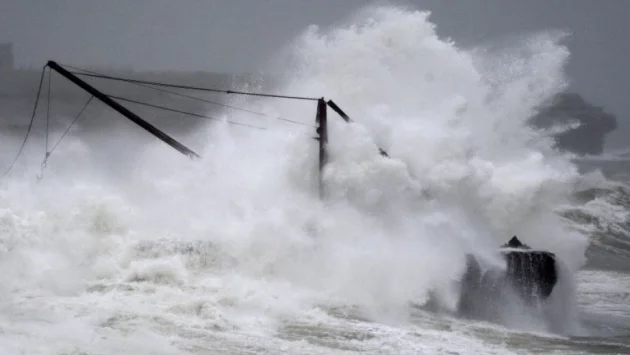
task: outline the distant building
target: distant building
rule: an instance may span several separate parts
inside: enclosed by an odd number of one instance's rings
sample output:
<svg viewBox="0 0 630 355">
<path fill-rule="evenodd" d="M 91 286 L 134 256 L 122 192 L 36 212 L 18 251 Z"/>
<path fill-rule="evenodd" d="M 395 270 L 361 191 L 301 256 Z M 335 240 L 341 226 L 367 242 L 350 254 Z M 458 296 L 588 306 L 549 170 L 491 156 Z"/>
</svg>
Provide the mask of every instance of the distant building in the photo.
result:
<svg viewBox="0 0 630 355">
<path fill-rule="evenodd" d="M 13 43 L 0 43 L 0 71 L 12 71 L 14 68 Z"/>
</svg>

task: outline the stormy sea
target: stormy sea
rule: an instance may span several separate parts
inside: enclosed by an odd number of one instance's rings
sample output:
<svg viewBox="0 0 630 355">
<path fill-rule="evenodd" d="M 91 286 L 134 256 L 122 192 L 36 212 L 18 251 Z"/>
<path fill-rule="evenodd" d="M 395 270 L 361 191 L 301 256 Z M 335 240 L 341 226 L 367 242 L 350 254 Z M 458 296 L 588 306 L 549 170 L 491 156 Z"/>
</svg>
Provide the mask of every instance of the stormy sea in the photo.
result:
<svg viewBox="0 0 630 355">
<path fill-rule="evenodd" d="M 22 154 L 0 185 L 0 354 L 511 354 L 548 353 L 561 354 L 630 354 L 630 157 L 619 154 L 579 157 L 555 148 L 553 135 L 527 124 L 540 105 L 569 86 L 565 68 L 571 56 L 561 32 L 538 32 L 494 46 L 466 47 L 438 36 L 428 13 L 385 6 L 365 9 L 330 28 L 309 27 L 279 51 L 261 72 L 275 73 L 272 84 L 262 79 L 236 85 L 239 90 L 332 99 L 354 120 L 350 124 L 328 109 L 328 160 L 322 175 L 323 199 L 319 193 L 319 151 L 315 128 L 316 102 L 229 95 L 221 108 L 208 105 L 204 112 L 218 120 L 199 120 L 173 115 L 171 124 L 155 123 L 202 156 L 192 161 L 95 99 L 45 162 L 41 161 L 63 134 L 89 95 L 70 103 L 52 91 L 51 123 L 44 120 L 47 102 L 44 88 L 35 124 Z M 493 320 L 462 318 L 455 311 L 467 254 L 490 255 L 514 235 L 532 248 L 554 252 L 563 270 L 550 298 L 535 307 L 496 305 L 501 317 Z M 0 131 L 0 170 L 8 169 L 23 141 L 35 96 L 22 100 L 3 98 L 2 122 L 23 122 L 3 125 Z M 162 92 L 157 97 L 165 106 L 173 98 Z M 55 75 L 52 87 L 65 80 Z"/>
</svg>

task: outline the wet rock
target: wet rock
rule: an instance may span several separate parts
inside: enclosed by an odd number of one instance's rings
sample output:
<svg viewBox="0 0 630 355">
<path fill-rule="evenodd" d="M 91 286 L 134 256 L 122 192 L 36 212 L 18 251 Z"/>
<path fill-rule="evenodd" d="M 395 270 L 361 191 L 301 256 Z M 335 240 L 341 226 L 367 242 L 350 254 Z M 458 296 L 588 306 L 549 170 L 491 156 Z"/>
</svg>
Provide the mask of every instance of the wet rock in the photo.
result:
<svg viewBox="0 0 630 355">
<path fill-rule="evenodd" d="M 522 242 L 515 236 L 499 249 L 505 261 L 505 268 L 489 267 L 473 255 L 467 255 L 467 269 L 461 282 L 461 292 L 458 308 L 461 313 L 467 315 L 488 315 L 498 311 L 498 304 L 505 305 L 515 299 L 525 304 L 533 304 L 537 302 L 542 302 L 550 296 L 558 280 L 558 273 L 555 256 L 552 252 L 533 250 Z"/>
</svg>

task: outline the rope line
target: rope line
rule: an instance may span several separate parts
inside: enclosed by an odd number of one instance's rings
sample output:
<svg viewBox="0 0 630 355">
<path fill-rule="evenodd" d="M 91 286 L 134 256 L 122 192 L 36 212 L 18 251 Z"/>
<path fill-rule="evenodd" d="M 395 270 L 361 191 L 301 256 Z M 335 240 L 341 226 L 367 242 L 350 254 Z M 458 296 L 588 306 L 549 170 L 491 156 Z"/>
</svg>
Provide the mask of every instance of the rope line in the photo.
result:
<svg viewBox="0 0 630 355">
<path fill-rule="evenodd" d="M 208 119 L 213 120 L 217 120 L 222 121 L 219 119 L 214 117 L 198 114 L 180 110 L 174 109 L 167 107 L 130 99 L 112 95 L 106 95 L 110 98 L 128 102 L 155 108 L 186 115 Z M 267 128 L 231 121 L 225 121 L 230 124 L 244 126 L 261 130 L 267 130 Z"/>
<path fill-rule="evenodd" d="M 50 113 L 51 99 L 52 74 L 52 70 L 48 67 L 48 80 L 47 101 L 46 123 L 45 145 L 45 153 L 48 154 L 49 138 Z"/>
<path fill-rule="evenodd" d="M 28 127 L 27 132 L 20 148 L 14 159 L 5 172 L 3 173 L 2 178 L 6 177 L 12 169 L 14 165 L 21 155 L 32 130 L 33 124 L 37 109 L 42 87 L 43 82 L 45 73 L 46 66 L 43 67 L 40 79 L 39 86 L 35 102 L 31 119 Z"/>
<path fill-rule="evenodd" d="M 254 111 L 230 105 L 225 104 L 210 100 L 168 90 L 153 86 L 154 84 L 134 82 L 129 82 L 130 84 L 134 84 L 143 87 L 177 96 L 211 104 L 244 112 L 250 113 L 255 115 L 267 117 L 276 119 L 292 123 L 311 127 L 315 127 L 314 125 L 297 121 L 284 118 L 277 116 L 272 116 L 267 114 Z M 88 70 L 67 65 L 63 65 L 74 70 L 79 70 L 89 74 L 101 76 L 101 74 Z"/>
<path fill-rule="evenodd" d="M 159 88 L 143 84 L 135 84 L 158 91 L 186 98 L 219 106 L 253 114 L 255 115 L 267 117 L 276 119 L 300 125 L 309 126 L 314 127 L 314 125 L 283 118 L 281 117 L 273 116 L 258 112 L 230 105 L 224 104 L 209 100 L 197 97 Z"/>
<path fill-rule="evenodd" d="M 69 71 L 73 74 L 83 76 L 93 77 L 110 80 L 117 81 L 140 84 L 145 84 L 166 87 L 185 89 L 199 91 L 214 92 L 218 93 L 242 95 L 253 96 L 299 100 L 312 101 L 317 101 L 319 98 L 296 96 L 273 94 L 268 94 L 248 92 L 232 90 L 226 90 L 210 88 L 173 84 L 162 83 L 150 81 L 134 79 L 115 77 L 107 75 L 83 72 Z M 66 65 L 63 65 L 71 69 L 84 71 L 84 70 Z"/>
<path fill-rule="evenodd" d="M 314 125 L 304 123 L 292 120 L 279 117 L 272 116 L 262 113 L 246 109 L 209 100 L 168 90 L 163 89 L 156 87 L 151 86 L 146 84 L 132 83 L 133 84 L 148 88 L 154 90 L 189 99 L 207 103 L 232 109 L 239 111 L 250 113 L 255 115 L 268 117 L 296 124 L 301 125 L 314 127 Z"/>
<path fill-rule="evenodd" d="M 95 96 L 91 96 L 79 112 L 71 123 L 66 129 L 57 142 L 52 148 L 49 153 L 48 150 L 44 159 L 42 162 L 40 175 L 37 176 L 37 180 L 40 181 L 43 177 L 43 172 L 47 165 L 48 160 L 57 147 L 65 137 L 72 127 L 78 121 L 82 114 L 91 102 Z"/>
<path fill-rule="evenodd" d="M 57 147 L 61 142 L 67 134 L 73 125 L 78 121 L 82 114 L 94 98 L 94 96 L 91 96 L 72 122 L 66 129 L 60 138 L 50 151 L 49 156 L 54 152 Z"/>
</svg>

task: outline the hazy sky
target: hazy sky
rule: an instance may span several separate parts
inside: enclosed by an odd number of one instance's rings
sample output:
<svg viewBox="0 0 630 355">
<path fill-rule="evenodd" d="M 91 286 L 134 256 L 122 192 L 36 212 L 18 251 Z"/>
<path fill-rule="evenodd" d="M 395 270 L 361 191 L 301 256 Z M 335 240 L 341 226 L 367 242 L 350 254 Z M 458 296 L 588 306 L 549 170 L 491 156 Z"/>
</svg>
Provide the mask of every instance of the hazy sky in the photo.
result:
<svg viewBox="0 0 630 355">
<path fill-rule="evenodd" d="M 232 71 L 246 71 L 254 69 L 284 43 L 310 24 L 328 26 L 342 19 L 359 7 L 373 2 L 366 0 L 0 0 L 0 42 L 13 41 L 17 65 L 39 67 L 49 59 L 78 65 L 131 66 L 135 69 Z M 397 0 L 389 3 L 404 4 L 433 11 L 432 21 L 437 24 L 439 33 L 466 45 L 489 41 L 500 36 L 544 29 L 561 29 L 570 31 L 572 35 L 567 43 L 572 54 L 568 69 L 574 88 L 595 104 L 601 105 L 624 121 L 623 128 L 630 128 L 630 74 L 627 67 L 630 62 L 630 0 Z M 627 129 L 611 136 L 611 145 L 616 146 L 624 143 Z"/>
</svg>

